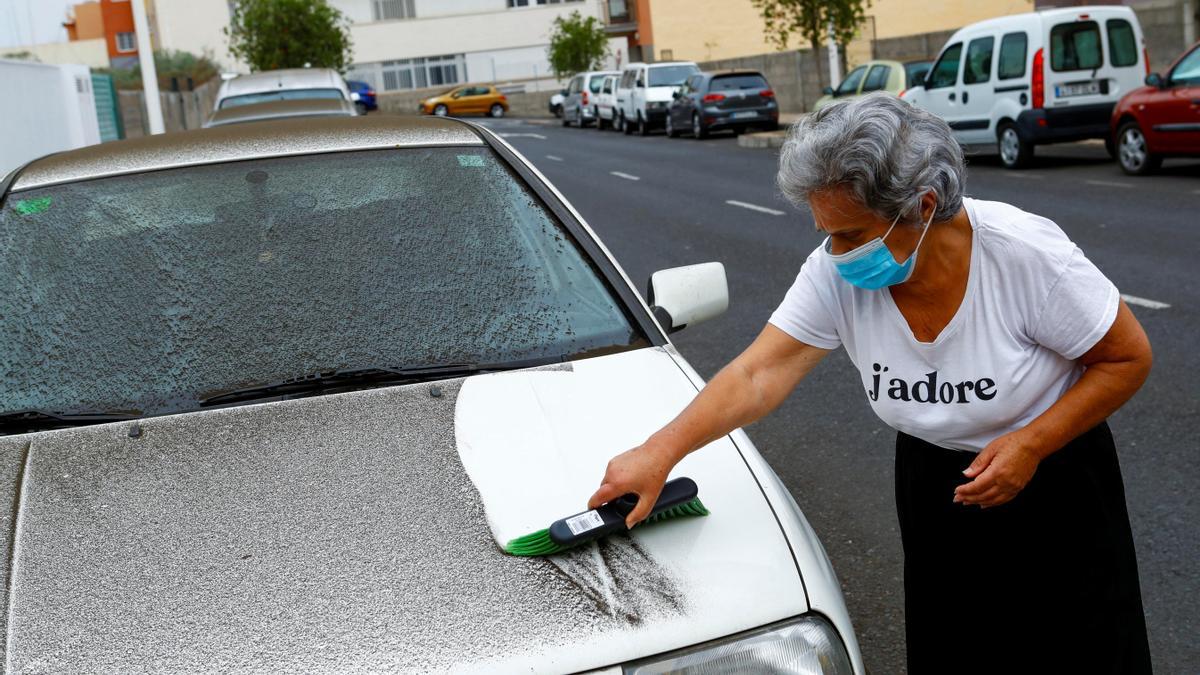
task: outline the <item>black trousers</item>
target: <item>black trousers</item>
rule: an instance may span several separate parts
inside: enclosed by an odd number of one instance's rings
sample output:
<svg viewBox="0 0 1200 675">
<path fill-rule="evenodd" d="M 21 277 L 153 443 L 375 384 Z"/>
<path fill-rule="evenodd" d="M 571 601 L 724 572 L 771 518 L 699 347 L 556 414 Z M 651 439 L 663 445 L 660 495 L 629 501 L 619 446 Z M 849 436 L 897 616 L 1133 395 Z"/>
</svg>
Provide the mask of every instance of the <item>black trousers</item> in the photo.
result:
<svg viewBox="0 0 1200 675">
<path fill-rule="evenodd" d="M 897 439 L 896 498 L 904 552 L 906 631 L 909 674 L 933 673 L 1151 673 L 1151 666 L 1135 556 L 1116 450 L 1107 423 L 1101 423 L 1043 461 L 1031 481 L 1017 497 L 1002 506 L 986 509 L 952 503 L 953 490 L 967 479 L 960 473 L 976 458 L 973 453 L 944 449 L 900 432 Z"/>
</svg>

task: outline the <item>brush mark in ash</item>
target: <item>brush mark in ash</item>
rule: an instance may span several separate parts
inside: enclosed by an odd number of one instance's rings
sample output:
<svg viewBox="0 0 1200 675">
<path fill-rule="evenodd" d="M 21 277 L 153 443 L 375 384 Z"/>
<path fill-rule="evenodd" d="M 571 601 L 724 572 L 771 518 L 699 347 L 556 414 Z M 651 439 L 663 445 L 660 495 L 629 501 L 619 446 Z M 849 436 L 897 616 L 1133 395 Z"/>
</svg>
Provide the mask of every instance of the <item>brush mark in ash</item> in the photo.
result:
<svg viewBox="0 0 1200 675">
<path fill-rule="evenodd" d="M 560 576 L 571 584 L 595 606 L 596 610 L 608 618 L 630 626 L 637 626 L 651 618 L 685 613 L 684 594 L 677 579 L 668 570 L 657 563 L 631 535 L 623 533 L 608 537 L 545 559 L 548 564 L 554 567 Z"/>
</svg>

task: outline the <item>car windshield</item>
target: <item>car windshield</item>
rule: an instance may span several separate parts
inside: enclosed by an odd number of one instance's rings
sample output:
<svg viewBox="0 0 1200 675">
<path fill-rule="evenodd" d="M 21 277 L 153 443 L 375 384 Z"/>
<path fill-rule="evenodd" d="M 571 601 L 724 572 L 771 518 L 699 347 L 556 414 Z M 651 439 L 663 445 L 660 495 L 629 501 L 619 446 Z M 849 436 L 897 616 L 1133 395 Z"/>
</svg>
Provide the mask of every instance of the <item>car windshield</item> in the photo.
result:
<svg viewBox="0 0 1200 675">
<path fill-rule="evenodd" d="M 594 94 L 599 93 L 606 78 L 604 75 L 596 75 L 589 78 L 588 87 L 589 91 Z"/>
<path fill-rule="evenodd" d="M 29 409 L 65 412 L 123 411 L 149 415 L 197 409 L 202 399 L 235 389 L 335 370 L 569 359 L 649 345 L 573 238 L 515 174 L 486 148 L 421 148 L 351 152 L 208 165 L 56 185 L 10 194 L 0 211 L 0 414 Z"/>
<path fill-rule="evenodd" d="M 665 66 L 650 68 L 648 86 L 672 86 L 681 85 L 691 75 L 700 71 L 695 65 L 680 65 L 678 66 Z"/>
<path fill-rule="evenodd" d="M 288 89 L 259 92 L 228 97 L 222 100 L 219 107 L 225 109 L 240 106 L 280 100 L 327 99 L 344 99 L 343 93 L 339 89 L 333 88 L 320 88 L 316 89 Z"/>
<path fill-rule="evenodd" d="M 756 74 L 745 74 L 741 75 L 731 75 L 714 77 L 710 85 L 710 90 L 749 90 L 754 89 L 758 90 L 765 89 L 769 87 L 764 77 Z"/>
</svg>

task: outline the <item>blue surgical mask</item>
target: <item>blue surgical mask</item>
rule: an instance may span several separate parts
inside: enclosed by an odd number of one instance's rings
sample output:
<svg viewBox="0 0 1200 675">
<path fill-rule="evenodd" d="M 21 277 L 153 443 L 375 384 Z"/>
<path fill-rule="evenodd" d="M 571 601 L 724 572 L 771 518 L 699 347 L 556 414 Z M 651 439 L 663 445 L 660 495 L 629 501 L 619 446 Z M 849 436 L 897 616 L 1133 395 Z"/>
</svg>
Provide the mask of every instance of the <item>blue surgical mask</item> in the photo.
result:
<svg viewBox="0 0 1200 675">
<path fill-rule="evenodd" d="M 883 242 L 895 227 L 899 216 L 884 235 L 876 238 L 843 254 L 838 255 L 831 252 L 831 242 L 828 238 L 824 245 L 825 252 L 833 262 L 842 278 L 853 285 L 870 290 L 875 290 L 907 281 L 913 272 L 918 251 L 932 220 L 932 212 L 914 251 L 903 264 L 898 262 Z"/>
</svg>

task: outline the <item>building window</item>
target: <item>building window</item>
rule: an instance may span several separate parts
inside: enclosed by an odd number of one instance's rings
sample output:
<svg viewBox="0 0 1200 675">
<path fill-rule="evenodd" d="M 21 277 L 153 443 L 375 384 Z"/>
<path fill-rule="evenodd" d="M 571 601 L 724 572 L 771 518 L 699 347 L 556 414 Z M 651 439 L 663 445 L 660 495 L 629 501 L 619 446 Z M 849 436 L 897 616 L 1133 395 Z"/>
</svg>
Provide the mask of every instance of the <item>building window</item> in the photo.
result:
<svg viewBox="0 0 1200 675">
<path fill-rule="evenodd" d="M 368 64 L 354 64 L 346 78 L 368 82 L 381 91 L 396 91 L 457 84 L 466 80 L 465 60 L 463 55 L 447 55 L 434 57 L 408 59 Z"/>
<path fill-rule="evenodd" d="M 116 40 L 117 51 L 122 52 L 131 52 L 136 50 L 136 37 L 134 32 L 120 32 L 115 34 Z"/>
<path fill-rule="evenodd" d="M 373 19 L 377 21 L 415 18 L 416 16 L 414 4 L 416 0 L 372 0 Z"/>
</svg>

